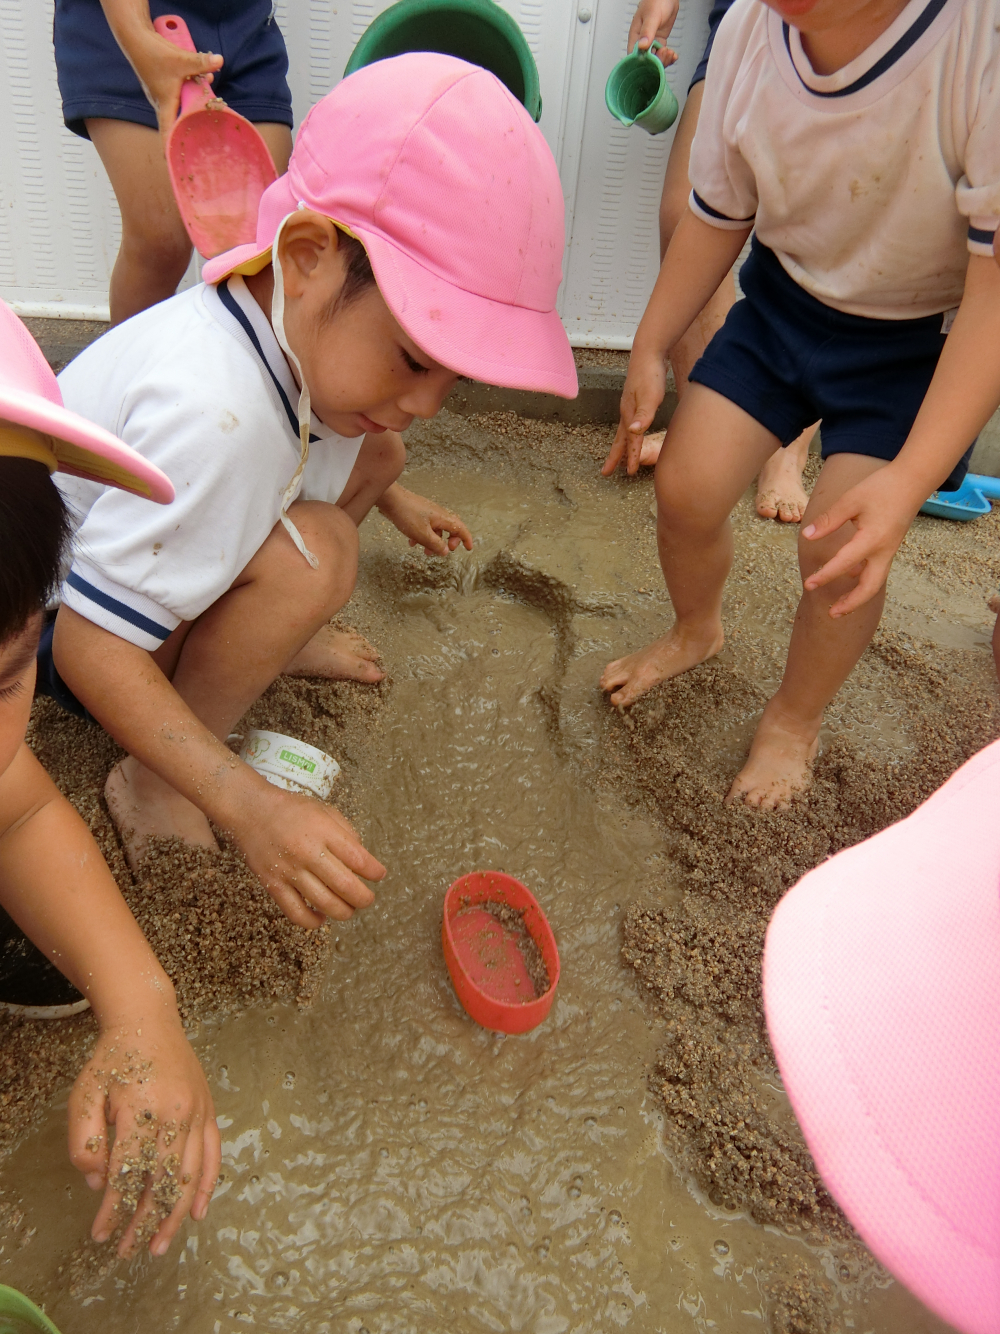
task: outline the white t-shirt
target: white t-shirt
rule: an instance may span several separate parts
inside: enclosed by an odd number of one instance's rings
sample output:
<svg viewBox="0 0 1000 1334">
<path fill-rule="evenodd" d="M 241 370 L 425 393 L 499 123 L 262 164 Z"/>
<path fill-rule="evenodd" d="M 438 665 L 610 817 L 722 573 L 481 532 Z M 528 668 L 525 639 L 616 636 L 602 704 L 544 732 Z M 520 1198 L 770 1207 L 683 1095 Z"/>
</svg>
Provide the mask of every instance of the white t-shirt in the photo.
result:
<svg viewBox="0 0 1000 1334">
<path fill-rule="evenodd" d="M 84 617 L 145 650 L 156 649 L 180 622 L 197 618 L 230 588 L 279 520 L 283 494 L 298 465 L 300 450 L 295 406 L 299 391 L 269 322 L 240 277 L 216 287 L 198 286 L 151 308 L 105 334 L 70 363 L 58 378 L 66 406 L 113 432 L 168 475 L 177 492 L 173 504 L 161 506 L 110 487 L 61 474 L 55 475 L 76 526 L 71 570 L 61 589 L 61 600 Z M 334 503 L 343 492 L 365 437 L 342 438 L 313 416 L 309 457 L 297 497 Z"/>
<path fill-rule="evenodd" d="M 1000 11 L 996 0 L 911 0 L 889 29 L 859 57 L 831 76 L 815 75 L 797 32 L 759 0 L 737 0 L 720 25 L 710 58 L 702 107 L 690 161 L 692 211 L 714 227 L 739 228 L 754 222 L 759 240 L 774 251 L 791 278 L 822 302 L 846 313 L 884 319 L 920 318 L 953 308 L 961 301 L 969 251 L 988 256 L 1000 218 Z"/>
</svg>

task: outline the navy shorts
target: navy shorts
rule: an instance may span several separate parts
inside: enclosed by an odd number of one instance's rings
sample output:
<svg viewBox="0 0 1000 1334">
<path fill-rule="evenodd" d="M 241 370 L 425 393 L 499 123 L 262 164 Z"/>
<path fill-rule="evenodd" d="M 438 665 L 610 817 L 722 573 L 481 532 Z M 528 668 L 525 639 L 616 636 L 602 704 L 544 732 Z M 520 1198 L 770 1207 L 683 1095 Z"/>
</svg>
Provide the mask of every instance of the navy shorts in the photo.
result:
<svg viewBox="0 0 1000 1334">
<path fill-rule="evenodd" d="M 717 32 L 722 19 L 731 7 L 735 0 L 714 0 L 709 17 L 709 35 L 704 52 L 691 80 L 688 91 L 706 77 L 708 62 Z"/>
<path fill-rule="evenodd" d="M 946 340 L 942 313 L 918 319 L 884 320 L 846 314 L 824 304 L 803 289 L 787 274 L 774 253 L 754 237 L 750 254 L 739 275 L 745 298 L 736 303 L 688 377 L 734 402 L 787 446 L 808 426 L 820 419 L 823 459 L 840 452 L 888 460 L 894 459 L 907 439 L 931 381 Z M 957 490 L 967 471 L 974 441 L 940 489 Z"/>
<path fill-rule="evenodd" d="M 288 59 L 283 36 L 272 14 L 272 0 L 149 0 L 152 18 L 174 13 L 185 20 L 197 49 L 223 55 L 224 65 L 215 75 L 212 87 L 228 105 L 252 122 L 274 122 L 292 126 L 291 94 L 287 82 Z M 80 137 L 89 138 L 84 122 L 89 117 L 130 121 L 156 130 L 158 120 L 135 74 L 110 31 L 99 0 L 56 0 L 53 32 L 56 64 L 65 125 Z"/>
<path fill-rule="evenodd" d="M 55 667 L 52 651 L 52 643 L 56 613 L 52 611 L 46 614 L 46 621 L 40 637 L 36 658 L 36 673 L 35 696 L 45 696 L 53 698 L 60 706 L 68 712 L 91 723 L 97 723 L 62 679 Z"/>
</svg>

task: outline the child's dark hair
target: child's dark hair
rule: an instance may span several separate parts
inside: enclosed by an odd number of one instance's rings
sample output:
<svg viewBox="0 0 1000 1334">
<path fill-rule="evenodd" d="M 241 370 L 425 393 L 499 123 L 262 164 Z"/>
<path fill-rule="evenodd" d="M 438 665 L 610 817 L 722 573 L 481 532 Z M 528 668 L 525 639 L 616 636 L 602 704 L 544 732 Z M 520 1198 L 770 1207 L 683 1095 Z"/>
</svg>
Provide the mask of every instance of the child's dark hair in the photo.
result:
<svg viewBox="0 0 1000 1334">
<path fill-rule="evenodd" d="M 369 257 L 362 243 L 357 239 L 338 229 L 340 249 L 346 261 L 346 270 L 343 285 L 337 297 L 328 307 L 326 313 L 327 320 L 331 319 L 341 310 L 360 297 L 368 288 L 377 285 Z"/>
<path fill-rule="evenodd" d="M 69 534 L 69 524 L 62 496 L 52 481 L 48 469 L 37 461 L 0 455 L 0 644 L 4 644 L 23 630 L 30 617 L 44 607 L 58 580 L 61 553 Z"/>
</svg>

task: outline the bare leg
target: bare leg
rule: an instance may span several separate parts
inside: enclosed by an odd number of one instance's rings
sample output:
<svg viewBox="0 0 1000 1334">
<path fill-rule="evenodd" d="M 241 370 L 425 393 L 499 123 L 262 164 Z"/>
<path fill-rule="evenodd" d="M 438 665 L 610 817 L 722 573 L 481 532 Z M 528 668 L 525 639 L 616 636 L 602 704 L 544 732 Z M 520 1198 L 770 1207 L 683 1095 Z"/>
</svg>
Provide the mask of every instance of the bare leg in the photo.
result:
<svg viewBox="0 0 1000 1334">
<path fill-rule="evenodd" d="M 116 324 L 173 295 L 188 265 L 193 250 L 175 202 L 159 132 L 131 122 L 101 118 L 88 118 L 85 124 L 111 181 L 122 218 L 122 241 L 110 284 L 111 324 Z M 265 140 L 280 174 L 285 170 L 291 149 L 291 134 L 287 126 L 264 122 L 257 127 Z"/>
<path fill-rule="evenodd" d="M 831 619 L 828 608 L 856 584 L 856 578 L 846 576 L 813 592 L 803 592 L 795 619 L 783 682 L 766 707 L 752 743 L 749 758 L 733 784 L 726 801 L 739 800 L 766 809 L 784 809 L 794 793 L 807 789 L 825 708 L 836 695 L 874 635 L 882 613 L 886 588 L 846 618 Z M 885 465 L 883 461 L 858 455 L 837 454 L 825 463 L 807 508 L 806 519 L 822 513 L 835 499 Z M 811 542 L 799 537 L 800 568 L 804 580 L 834 555 L 854 535 L 854 525 L 847 524 L 826 540 Z"/>
<path fill-rule="evenodd" d="M 721 615 L 722 592 L 732 561 L 733 545 L 729 514 L 763 462 L 775 449 L 775 437 L 735 404 L 702 385 L 691 384 L 672 419 L 656 471 L 655 485 L 658 511 L 657 533 L 660 562 L 677 619 L 668 633 L 634 654 L 611 662 L 602 674 L 601 685 L 616 706 L 627 706 L 653 686 L 714 656 L 724 643 Z"/>
<path fill-rule="evenodd" d="M 998 678 L 1000 678 L 1000 595 L 995 594 L 989 599 L 988 606 L 997 616 L 992 635 L 992 651 Z"/>
<path fill-rule="evenodd" d="M 122 221 L 122 241 L 112 274 L 110 289 L 111 324 L 116 324 L 173 295 L 187 267 L 192 248 L 175 203 L 159 131 L 130 122 L 100 118 L 86 120 L 87 129 L 108 174 L 118 202 Z"/>
<path fill-rule="evenodd" d="M 764 465 L 758 477 L 756 509 L 761 518 L 778 519 L 782 522 L 800 522 L 808 505 L 808 496 L 802 485 L 802 474 L 808 457 L 809 447 L 818 426 L 818 422 L 809 427 L 791 444 L 776 451 Z"/>
<path fill-rule="evenodd" d="M 764 465 L 758 480 L 757 510 L 761 517 L 778 518 L 786 522 L 799 522 L 809 499 L 802 487 L 801 476 L 807 457 L 809 443 L 815 431 L 814 425 L 789 447 L 778 449 Z M 704 92 L 704 82 L 699 82 L 690 92 L 680 117 L 668 160 L 659 213 L 660 257 L 662 261 L 679 219 L 687 209 L 690 192 L 689 167 L 690 154 Z M 737 297 L 734 276 L 729 274 L 685 333 L 670 351 L 669 356 L 679 400 L 687 389 L 690 372 L 724 322 Z M 657 432 L 646 435 L 640 454 L 640 466 L 655 466 L 663 444 L 664 432 Z"/>
<path fill-rule="evenodd" d="M 296 676 L 318 676 L 336 679 L 351 679 L 373 683 L 383 679 L 384 674 L 377 665 L 378 651 L 357 633 L 323 625 L 286 668 L 286 674 Z M 337 506 L 358 526 L 392 483 L 396 481 L 404 468 L 406 453 L 402 438 L 393 432 L 367 436 Z"/>
<path fill-rule="evenodd" d="M 229 736 L 235 723 L 331 617 L 341 609 L 353 590 L 357 568 L 357 530 L 340 508 L 317 502 L 298 502 L 289 512 L 309 548 L 320 558 L 319 569 L 314 570 L 298 552 L 282 525 L 278 523 L 231 589 L 194 622 L 180 626 L 152 656 L 196 715 L 222 740 Z M 130 755 L 113 770 L 104 789 L 109 809 L 122 836 L 130 865 L 138 864 L 149 836 L 178 836 L 190 843 L 211 847 L 216 845 L 205 815 Z"/>
</svg>

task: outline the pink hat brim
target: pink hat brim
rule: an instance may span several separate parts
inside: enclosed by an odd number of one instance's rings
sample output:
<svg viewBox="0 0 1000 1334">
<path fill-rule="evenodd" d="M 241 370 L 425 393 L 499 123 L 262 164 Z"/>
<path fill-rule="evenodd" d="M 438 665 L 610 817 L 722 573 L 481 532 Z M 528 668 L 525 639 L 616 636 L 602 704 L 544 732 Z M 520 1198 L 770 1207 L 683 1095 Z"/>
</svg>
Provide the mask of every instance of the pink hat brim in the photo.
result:
<svg viewBox="0 0 1000 1334">
<path fill-rule="evenodd" d="M 780 903 L 769 926 L 764 957 L 764 1003 L 772 1045 L 790 1099 L 823 1180 L 876 1256 L 929 1307 L 967 1334 L 998 1334 L 1000 1323 L 1000 829 L 1000 742 L 973 758 L 912 816 L 811 871 Z"/>
<path fill-rule="evenodd" d="M 577 366 L 562 323 L 556 311 L 539 311 L 494 301 L 447 284 L 380 234 L 357 227 L 356 232 L 369 254 L 378 285 L 394 317 L 416 344 L 437 362 L 465 377 L 500 387 L 549 393 L 571 399 L 578 394 Z"/>
<path fill-rule="evenodd" d="M 31 428 L 52 437 L 60 471 L 128 491 L 162 504 L 170 503 L 174 498 L 174 487 L 165 474 L 103 428 L 37 394 L 2 385 L 0 389 L 0 418 Z"/>
</svg>

